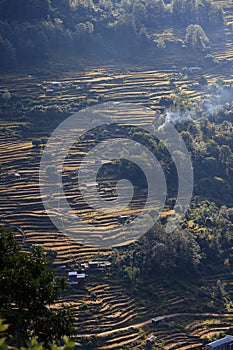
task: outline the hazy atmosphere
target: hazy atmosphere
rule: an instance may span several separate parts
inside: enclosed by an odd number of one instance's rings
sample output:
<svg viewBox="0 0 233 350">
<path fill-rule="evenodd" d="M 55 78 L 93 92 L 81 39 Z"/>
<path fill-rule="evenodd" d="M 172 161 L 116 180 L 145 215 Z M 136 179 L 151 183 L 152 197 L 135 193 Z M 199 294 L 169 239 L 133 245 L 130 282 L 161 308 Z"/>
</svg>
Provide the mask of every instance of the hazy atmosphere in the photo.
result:
<svg viewBox="0 0 233 350">
<path fill-rule="evenodd" d="M 70 349 L 97 350 L 231 350 L 233 346 L 233 66 L 233 0 L 0 0 L 0 350 L 66 350 Z"/>
</svg>

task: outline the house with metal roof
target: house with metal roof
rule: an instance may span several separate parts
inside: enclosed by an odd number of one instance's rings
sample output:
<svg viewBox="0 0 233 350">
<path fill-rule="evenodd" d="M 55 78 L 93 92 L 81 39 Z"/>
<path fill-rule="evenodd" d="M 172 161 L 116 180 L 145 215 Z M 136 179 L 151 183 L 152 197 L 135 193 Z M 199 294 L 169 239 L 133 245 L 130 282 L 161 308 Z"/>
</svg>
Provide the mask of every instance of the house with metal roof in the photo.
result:
<svg viewBox="0 0 233 350">
<path fill-rule="evenodd" d="M 156 341 L 156 337 L 153 335 L 147 339 L 146 344 L 146 350 L 151 350 L 154 346 Z"/>
<path fill-rule="evenodd" d="M 229 335 L 226 335 L 226 336 L 218 340 L 214 341 L 210 343 L 205 346 L 205 350 L 233 350 L 233 336 Z"/>
<path fill-rule="evenodd" d="M 152 319 L 152 326 L 160 326 L 164 324 L 165 320 L 165 318 L 161 316 L 157 317 Z"/>
<path fill-rule="evenodd" d="M 76 271 L 71 271 L 69 272 L 68 273 L 68 280 L 70 284 L 78 284 L 78 283 L 86 278 L 86 274 L 84 273 L 79 273 Z"/>
</svg>

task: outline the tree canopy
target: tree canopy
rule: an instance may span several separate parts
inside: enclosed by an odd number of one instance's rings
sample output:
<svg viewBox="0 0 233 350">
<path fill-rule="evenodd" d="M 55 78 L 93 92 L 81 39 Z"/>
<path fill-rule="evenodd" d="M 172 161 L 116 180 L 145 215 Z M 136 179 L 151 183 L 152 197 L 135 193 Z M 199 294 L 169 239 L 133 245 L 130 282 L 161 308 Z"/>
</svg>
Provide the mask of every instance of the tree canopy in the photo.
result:
<svg viewBox="0 0 233 350">
<path fill-rule="evenodd" d="M 58 310 L 52 310 L 51 306 L 61 293 L 59 292 L 65 288 L 65 283 L 64 279 L 55 276 L 55 272 L 48 266 L 49 262 L 41 247 L 34 247 L 31 252 L 21 251 L 20 247 L 16 241 L 12 232 L 0 229 L 0 317 L 6 320 L 10 325 L 9 329 L 10 339 L 13 345 L 22 345 L 34 335 L 41 341 L 48 343 L 54 340 L 59 340 L 65 335 L 71 335 L 73 331 L 73 326 L 74 318 L 71 309 L 62 307 Z"/>
<path fill-rule="evenodd" d="M 174 0 L 169 5 L 162 0 L 136 1 L 138 0 L 120 1 L 105 0 L 89 1 L 76 0 L 72 1 L 42 0 L 0 0 L 0 46 L 2 54 L 0 60 L 0 67 L 8 67 L 27 63 L 34 64 L 42 60 L 46 60 L 53 55 L 61 54 L 65 56 L 73 54 L 77 57 L 84 57 L 90 53 L 102 56 L 132 54 L 132 49 L 136 52 L 140 52 L 142 46 L 157 49 L 164 49 L 166 45 L 160 43 L 156 47 L 152 34 L 165 29 L 166 25 L 170 27 L 178 27 L 183 31 L 190 24 L 202 26 L 203 30 L 207 31 L 216 26 L 224 26 L 224 20 L 222 8 L 211 0 Z M 206 43 L 203 31 L 196 27 L 195 34 L 192 35 L 194 44 L 191 46 L 202 50 Z M 148 34 L 142 36 L 142 30 Z M 174 38 L 175 44 L 178 38 Z"/>
<path fill-rule="evenodd" d="M 203 29 L 200 25 L 194 25 L 192 24 L 188 26 L 186 30 L 186 36 L 185 40 L 187 45 L 192 48 L 194 49 L 203 51 L 207 49 L 209 44 L 209 40 L 206 34 Z"/>
</svg>

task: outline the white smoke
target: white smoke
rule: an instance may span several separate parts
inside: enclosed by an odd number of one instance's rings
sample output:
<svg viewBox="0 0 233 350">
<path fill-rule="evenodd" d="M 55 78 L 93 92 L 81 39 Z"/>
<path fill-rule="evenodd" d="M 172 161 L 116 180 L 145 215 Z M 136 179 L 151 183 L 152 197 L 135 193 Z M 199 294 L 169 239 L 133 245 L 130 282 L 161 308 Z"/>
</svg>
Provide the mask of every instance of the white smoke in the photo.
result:
<svg viewBox="0 0 233 350">
<path fill-rule="evenodd" d="M 199 119 L 202 117 L 208 118 L 209 117 L 218 114 L 220 110 L 221 110 L 233 101 L 233 87 L 229 86 L 229 87 L 225 86 L 209 85 L 207 88 L 206 93 L 203 97 L 197 100 L 187 107 L 188 108 L 183 107 L 179 107 L 173 106 L 169 109 L 165 110 L 165 120 L 163 124 L 159 126 L 159 130 L 165 128 L 166 124 L 171 123 L 176 124 L 185 122 L 190 119 Z"/>
</svg>

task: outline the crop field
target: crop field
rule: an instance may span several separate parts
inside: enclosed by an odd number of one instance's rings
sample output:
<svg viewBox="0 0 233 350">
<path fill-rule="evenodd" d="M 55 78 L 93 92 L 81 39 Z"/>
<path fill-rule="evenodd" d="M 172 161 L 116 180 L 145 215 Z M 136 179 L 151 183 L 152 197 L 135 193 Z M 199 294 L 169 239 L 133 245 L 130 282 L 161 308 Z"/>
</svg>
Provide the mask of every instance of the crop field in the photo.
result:
<svg viewBox="0 0 233 350">
<path fill-rule="evenodd" d="M 126 288 L 117 280 L 111 279 L 108 268 L 93 271 L 89 270 L 87 278 L 83 285 L 72 286 L 62 295 L 61 303 L 73 305 L 77 316 L 75 339 L 85 338 L 96 344 L 91 348 L 101 350 L 144 349 L 147 338 L 153 334 L 159 343 L 163 343 L 166 349 L 202 349 L 204 340 L 217 333 L 228 329 L 232 323 L 232 314 L 195 314 L 190 304 L 195 305 L 195 300 L 190 300 L 190 294 L 177 296 L 172 288 L 165 289 L 163 283 L 153 286 L 157 291 L 158 299 L 151 302 L 151 306 L 143 305 L 129 294 Z M 82 262 L 108 260 L 111 256 L 111 249 L 101 250 L 97 248 L 84 246 L 57 230 L 49 220 L 41 201 L 39 185 L 39 170 L 42 148 L 33 146 L 32 140 L 42 138 L 46 139 L 50 136 L 47 130 L 32 133 L 22 129 L 26 122 L 14 120 L 7 122 L 4 117 L 0 122 L 0 196 L 1 200 L 0 213 L 0 223 L 6 227 L 12 227 L 17 233 L 17 237 L 26 250 L 36 244 L 57 252 L 55 263 L 60 274 L 64 274 L 79 267 Z M 223 69 L 219 73 L 207 70 L 186 76 L 176 68 L 169 70 L 141 70 L 137 67 L 124 69 L 109 66 L 79 73 L 73 72 L 57 78 L 60 87 L 49 90 L 53 84 L 37 77 L 9 76 L 2 79 L 0 90 L 8 89 L 15 100 L 27 104 L 29 100 L 32 105 L 47 108 L 54 106 L 64 107 L 68 106 L 75 112 L 84 100 L 89 105 L 107 101 L 120 101 L 131 102 L 150 107 L 153 111 L 163 111 L 164 107 L 161 103 L 161 98 L 166 98 L 178 92 L 194 100 L 206 94 L 206 89 L 197 82 L 202 74 L 212 83 L 219 78 L 229 82 L 233 81 L 233 73 Z M 79 156 L 86 152 L 85 142 L 91 143 L 94 139 L 81 142 L 73 152 L 76 160 L 66 163 L 65 170 L 67 190 L 66 195 L 72 203 L 76 214 L 83 216 L 91 223 L 92 218 L 79 193 L 74 191 L 71 181 L 73 173 L 80 163 Z M 100 233 L 106 227 L 116 228 L 120 226 L 117 216 L 107 214 L 98 220 Z M 158 315 L 167 315 L 167 325 L 159 329 L 152 329 L 151 318 Z M 229 41 L 224 52 L 215 54 L 219 58 L 232 59 L 233 51 L 229 32 Z M 128 119 L 135 125 L 143 127 L 147 116 L 129 114 Z M 233 23 L 231 8 L 226 7 L 226 19 L 229 26 Z M 136 202 L 135 207 L 129 211 L 122 212 L 121 215 L 136 215 L 138 210 Z M 217 277 L 227 283 L 227 288 L 231 289 L 233 281 L 222 276 Z M 209 282 L 215 282 L 216 275 Z M 166 207 L 162 215 L 166 215 Z M 7 102 L 4 107 L 7 112 Z M 85 237 L 85 231 L 80 233 Z M 59 303 L 53 306 L 59 308 Z"/>
</svg>

